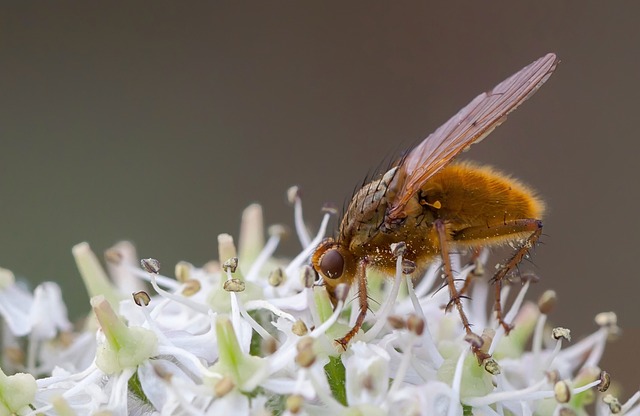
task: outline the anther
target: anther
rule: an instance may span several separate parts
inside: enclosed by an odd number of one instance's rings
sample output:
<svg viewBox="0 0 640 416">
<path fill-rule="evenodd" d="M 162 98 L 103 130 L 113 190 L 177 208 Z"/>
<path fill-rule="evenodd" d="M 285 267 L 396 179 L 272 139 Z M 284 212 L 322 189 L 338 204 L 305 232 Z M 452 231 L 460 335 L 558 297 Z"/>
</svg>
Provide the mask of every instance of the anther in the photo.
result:
<svg viewBox="0 0 640 416">
<path fill-rule="evenodd" d="M 152 258 L 148 258 L 146 259 L 141 259 L 140 262 L 143 269 L 149 273 L 154 274 L 158 274 L 160 269 L 160 262 L 157 260 Z"/>
<path fill-rule="evenodd" d="M 191 278 L 191 272 L 193 268 L 192 264 L 185 261 L 180 261 L 176 264 L 174 273 L 177 281 L 183 283 L 187 281 Z"/>
<path fill-rule="evenodd" d="M 201 284 L 199 280 L 195 279 L 189 279 L 183 283 L 183 286 L 182 295 L 187 297 L 192 296 L 197 293 L 201 290 Z"/>
<path fill-rule="evenodd" d="M 571 396 L 571 391 L 569 385 L 564 381 L 558 381 L 554 386 L 554 395 L 557 402 L 562 403 L 566 403 L 570 400 Z"/>
<path fill-rule="evenodd" d="M 245 282 L 239 279 L 232 278 L 224 282 L 223 289 L 228 292 L 243 292 L 245 289 Z"/>
<path fill-rule="evenodd" d="M 405 328 L 407 324 L 406 324 L 405 320 L 401 317 L 396 315 L 391 315 L 387 317 L 387 321 L 392 328 L 397 329 L 401 329 Z"/>
<path fill-rule="evenodd" d="M 302 409 L 304 402 L 304 398 L 299 394 L 294 394 L 287 397 L 285 405 L 286 406 L 286 410 L 292 414 L 298 414 Z"/>
<path fill-rule="evenodd" d="M 287 199 L 289 203 L 293 204 L 299 197 L 300 199 L 300 188 L 297 186 L 291 186 L 287 191 Z"/>
<path fill-rule="evenodd" d="M 424 320 L 420 317 L 414 314 L 410 314 L 407 319 L 407 329 L 412 332 L 419 336 L 423 334 L 425 326 Z"/>
<path fill-rule="evenodd" d="M 301 280 L 305 288 L 312 288 L 316 279 L 316 274 L 312 267 L 308 265 L 304 265 L 301 269 Z"/>
<path fill-rule="evenodd" d="M 390 246 L 391 250 L 393 256 L 396 257 L 403 255 L 405 252 L 407 247 L 406 243 L 401 241 L 401 242 L 396 243 L 392 243 Z"/>
<path fill-rule="evenodd" d="M 150 296 L 144 291 L 139 291 L 132 294 L 134 302 L 139 306 L 147 306 L 150 302 Z"/>
<path fill-rule="evenodd" d="M 609 406 L 611 413 L 615 414 L 620 413 L 622 409 L 622 405 L 621 404 L 617 398 L 610 394 L 607 395 L 603 397 L 603 402 Z"/>
<path fill-rule="evenodd" d="M 285 279 L 285 274 L 283 269 L 279 267 L 275 269 L 269 274 L 268 281 L 268 283 L 272 286 L 277 287 L 281 285 L 284 281 Z"/>
<path fill-rule="evenodd" d="M 292 326 L 292 331 L 295 335 L 299 336 L 303 336 L 307 334 L 308 333 L 308 329 L 306 325 L 302 320 L 298 319 Z"/>
<path fill-rule="evenodd" d="M 409 275 L 413 273 L 414 273 L 417 267 L 416 263 L 412 261 L 407 259 L 403 259 L 401 265 L 403 274 L 405 275 Z"/>
<path fill-rule="evenodd" d="M 233 380 L 229 377 L 225 375 L 214 387 L 214 392 L 217 397 L 222 397 L 232 391 L 235 386 Z"/>
<path fill-rule="evenodd" d="M 598 391 L 603 392 L 607 391 L 610 385 L 611 381 L 609 373 L 605 371 L 601 371 L 599 376 L 600 382 L 600 383 L 597 388 L 598 388 Z"/>
<path fill-rule="evenodd" d="M 560 340 L 558 339 L 562 338 L 568 341 L 571 341 L 570 329 L 559 327 L 553 328 L 552 335 L 552 337 L 556 340 Z"/>
<path fill-rule="evenodd" d="M 223 263 L 223 269 L 225 272 L 229 271 L 234 274 L 238 266 L 238 258 L 236 257 L 231 257 Z"/>
<path fill-rule="evenodd" d="M 323 213 L 328 213 L 332 215 L 336 215 L 338 214 L 338 210 L 332 203 L 328 203 L 328 202 L 323 205 L 322 210 Z"/>
</svg>

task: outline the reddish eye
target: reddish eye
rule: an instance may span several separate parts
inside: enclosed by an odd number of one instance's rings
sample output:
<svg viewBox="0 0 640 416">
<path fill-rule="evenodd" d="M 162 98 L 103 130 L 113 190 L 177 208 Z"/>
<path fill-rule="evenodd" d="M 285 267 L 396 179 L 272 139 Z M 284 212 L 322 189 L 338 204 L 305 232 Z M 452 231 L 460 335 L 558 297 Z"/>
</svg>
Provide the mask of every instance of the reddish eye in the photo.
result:
<svg viewBox="0 0 640 416">
<path fill-rule="evenodd" d="M 344 259 L 342 255 L 336 249 L 331 249 L 326 252 L 322 257 L 320 261 L 319 268 L 323 275 L 331 279 L 335 279 L 340 278 L 343 273 L 344 267 Z"/>
</svg>

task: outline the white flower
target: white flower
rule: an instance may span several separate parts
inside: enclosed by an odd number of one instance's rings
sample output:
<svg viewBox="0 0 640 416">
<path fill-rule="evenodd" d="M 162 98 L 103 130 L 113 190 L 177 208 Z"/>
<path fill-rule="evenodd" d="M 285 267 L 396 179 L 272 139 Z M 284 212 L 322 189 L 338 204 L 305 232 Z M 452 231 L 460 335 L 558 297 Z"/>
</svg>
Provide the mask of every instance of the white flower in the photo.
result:
<svg viewBox="0 0 640 416">
<path fill-rule="evenodd" d="M 482 336 L 482 350 L 493 357 L 480 365 L 465 339 L 466 334 L 457 315 L 442 310 L 449 300 L 447 291 L 438 289 L 442 283 L 439 265 L 434 263 L 416 285 L 402 273 L 402 258 L 398 256 L 395 276 L 383 276 L 372 270 L 368 277 L 372 311 L 346 351 L 334 342 L 350 329 L 358 308 L 345 286 L 336 289 L 338 302 L 334 309 L 325 289 L 318 285 L 307 261 L 324 235 L 329 216 L 325 215 L 318 233 L 312 238 L 305 227 L 299 195 L 294 189 L 289 196 L 294 205 L 296 230 L 303 250 L 289 263 L 273 257 L 283 233 L 281 227 L 272 227 L 265 243 L 261 208 L 255 204 L 244 210 L 238 251 L 231 235 L 219 235 L 218 260 L 199 267 L 181 261 L 169 277 L 154 259 L 143 260 L 141 268 L 130 243 L 119 243 L 107 252 L 108 274 L 85 242 L 73 248 L 73 254 L 90 296 L 93 314 L 79 331 L 73 333 L 56 284 L 41 284 L 34 295 L 17 286 L 11 272 L 0 269 L 0 312 L 9 330 L 3 332 L 3 347 L 12 353 L 3 360 L 4 370 L 27 371 L 33 374 L 0 375 L 0 414 L 88 414 L 105 411 L 118 415 L 132 414 L 201 415 L 235 414 L 336 415 L 364 414 L 457 415 L 552 415 L 567 409 L 583 416 L 609 377 L 597 368 L 608 337 L 617 334 L 615 314 L 599 314 L 597 332 L 569 346 L 566 331 L 558 330 L 552 339 L 546 317 L 556 296 L 548 291 L 537 304 L 525 301 L 530 282 L 525 282 L 512 301 L 505 304 L 505 320 L 516 324 L 508 337 L 487 309 L 491 286 L 484 278 L 474 279 L 470 301 L 463 302 L 474 329 Z M 595 410 L 599 416 L 615 412 L 640 416 L 639 392 L 623 403 L 612 396 L 598 396 Z M 459 283 L 488 262 L 484 252 L 475 264 L 462 265 L 462 256 L 454 256 L 453 265 Z M 501 298 L 506 299 L 515 286 L 505 286 Z"/>
</svg>

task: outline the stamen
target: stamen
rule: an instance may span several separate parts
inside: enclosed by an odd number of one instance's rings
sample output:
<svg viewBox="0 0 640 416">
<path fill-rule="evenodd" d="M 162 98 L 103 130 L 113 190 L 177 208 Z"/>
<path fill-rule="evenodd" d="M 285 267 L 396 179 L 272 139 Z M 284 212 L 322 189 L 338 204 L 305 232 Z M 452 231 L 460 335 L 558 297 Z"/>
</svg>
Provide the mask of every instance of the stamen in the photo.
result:
<svg viewBox="0 0 640 416">
<path fill-rule="evenodd" d="M 440 269 L 442 261 L 439 257 L 438 259 L 431 264 L 416 288 L 415 289 L 416 297 L 421 298 L 427 295 L 433 286 L 438 275 L 438 270 Z"/>
<path fill-rule="evenodd" d="M 285 270 L 287 276 L 291 277 L 309 257 L 315 250 L 318 245 L 322 240 L 326 232 L 327 225 L 331 215 L 327 212 L 324 216 L 317 234 L 311 242 L 306 247 L 306 248 L 293 259 Z M 297 279 L 291 279 L 292 281 Z"/>
<path fill-rule="evenodd" d="M 295 322 L 296 319 L 290 314 L 280 309 L 268 301 L 264 300 L 252 300 L 245 303 L 245 308 L 249 311 L 260 309 L 264 309 L 269 311 L 275 315 L 279 317 L 283 318 L 292 322 Z"/>
<path fill-rule="evenodd" d="M 635 403 L 640 401 L 640 390 L 639 390 L 621 407 L 621 411 L 625 414 L 628 412 L 630 412 Z M 640 410 L 640 407 L 635 409 L 636 410 Z"/>
<path fill-rule="evenodd" d="M 402 256 L 398 256 L 396 260 L 396 273 L 394 283 L 390 292 L 381 308 L 379 309 L 376 322 L 362 337 L 363 341 L 368 342 L 374 339 L 383 328 L 386 325 L 387 319 L 396 302 L 403 274 L 402 273 Z"/>
<path fill-rule="evenodd" d="M 251 316 L 244 307 L 240 298 L 236 297 L 238 307 L 241 315 L 260 336 L 264 339 L 274 339 L 272 335 L 256 321 Z"/>
<path fill-rule="evenodd" d="M 245 275 L 245 280 L 250 281 L 254 281 L 258 278 L 260 270 L 264 265 L 273 255 L 281 240 L 282 234 L 272 234 L 263 248 L 254 261 L 246 276 Z"/>
<path fill-rule="evenodd" d="M 402 345 L 401 347 L 403 352 L 402 357 L 394 378 L 391 386 L 388 392 L 390 396 L 397 391 L 404 382 L 405 377 L 408 370 L 410 366 L 413 353 L 413 348 L 417 340 L 420 340 L 419 335 L 414 332 L 410 330 L 409 341 L 407 345 Z"/>
<path fill-rule="evenodd" d="M 299 189 L 297 186 L 291 186 L 287 192 L 289 202 L 294 204 L 294 217 L 295 227 L 298 237 L 303 248 L 309 247 L 311 240 L 303 218 L 303 212 Z"/>
<path fill-rule="evenodd" d="M 163 275 L 155 274 L 153 279 L 160 285 L 170 290 L 176 290 L 181 287 L 181 283 L 172 278 Z M 129 272 L 145 281 L 151 283 L 152 279 L 149 273 L 141 269 L 141 268 L 126 264 L 127 265 L 123 265 Z"/>
<path fill-rule="evenodd" d="M 504 318 L 505 322 L 512 322 L 515 317 L 519 311 L 527 291 L 530 285 L 530 280 L 527 280 L 521 289 L 513 303 L 511 308 Z M 489 349 L 489 354 L 493 354 L 493 353 L 499 342 L 502 337 L 505 333 L 504 328 L 501 324 L 497 330 L 490 348 Z"/>
<path fill-rule="evenodd" d="M 150 282 L 152 286 L 159 295 L 167 299 L 171 300 L 188 307 L 200 313 L 207 314 L 210 308 L 208 306 L 195 302 L 189 298 L 179 295 L 174 294 L 161 289 L 156 281 L 157 276 L 153 274 L 149 274 Z"/>
<path fill-rule="evenodd" d="M 334 311 L 330 317 L 324 322 L 319 326 L 309 333 L 309 336 L 316 338 L 325 333 L 337 320 L 341 313 L 344 306 L 344 299 L 339 299 Z M 336 290 L 337 293 L 337 287 Z"/>
<path fill-rule="evenodd" d="M 448 416 L 455 416 L 460 402 L 460 398 L 462 375 L 464 364 L 466 357 L 470 350 L 469 348 L 463 348 L 462 352 L 456 364 L 454 375 L 452 382 L 452 393 L 449 407 L 448 412 Z"/>
</svg>

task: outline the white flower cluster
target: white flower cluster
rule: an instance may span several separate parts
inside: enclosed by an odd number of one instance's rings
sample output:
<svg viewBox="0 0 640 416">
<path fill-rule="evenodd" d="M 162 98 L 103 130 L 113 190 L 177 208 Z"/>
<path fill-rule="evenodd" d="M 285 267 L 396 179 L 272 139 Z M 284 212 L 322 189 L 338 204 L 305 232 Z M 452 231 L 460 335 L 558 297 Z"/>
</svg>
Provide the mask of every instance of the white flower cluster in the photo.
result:
<svg viewBox="0 0 640 416">
<path fill-rule="evenodd" d="M 219 235 L 219 260 L 198 268 L 183 262 L 175 267 L 175 279 L 161 275 L 158 261 L 145 259 L 139 267 L 132 245 L 122 243 L 107 251 L 108 275 L 85 242 L 72 250 L 90 296 L 93 312 L 76 332 L 68 320 L 59 287 L 54 283 L 42 283 L 32 294 L 18 285 L 10 271 L 0 270 L 0 313 L 3 319 L 0 383 L 0 415 L 119 415 L 134 414 L 191 415 L 250 414 L 325 415 L 587 415 L 587 408 L 599 415 L 616 414 L 640 415 L 640 391 L 623 404 L 614 397 L 594 391 L 607 389 L 608 376 L 597 367 L 607 339 L 618 331 L 613 313 L 598 315 L 599 330 L 569 347 L 561 348 L 570 339 L 568 329 L 549 330 L 545 322 L 556 296 L 549 290 L 537 304 L 523 302 L 530 282 L 526 281 L 507 310 L 506 321 L 516 323 L 508 337 L 487 311 L 488 279 L 474 279 L 471 301 L 464 301 L 473 328 L 482 329 L 482 350 L 494 357 L 480 365 L 470 348 L 458 315 L 442 311 L 449 299 L 446 290 L 437 290 L 442 284 L 439 265 L 433 265 L 414 288 L 410 277 L 403 275 L 400 256 L 395 278 L 370 274 L 368 292 L 375 301 L 364 327 L 344 352 L 333 340 L 347 333 L 358 312 L 345 287 L 335 309 L 307 264 L 311 254 L 324 235 L 330 214 L 326 214 L 318 233 L 312 240 L 303 224 L 300 200 L 294 192 L 296 230 L 304 250 L 289 263 L 272 257 L 282 235 L 281 227 L 271 227 L 269 240 L 264 243 L 261 207 L 254 205 L 244 211 L 238 253 L 230 235 Z M 471 273 L 480 275 L 487 257 L 484 252 L 474 264 L 455 267 L 460 282 Z M 502 298 L 506 300 L 510 286 L 505 287 Z"/>
</svg>

